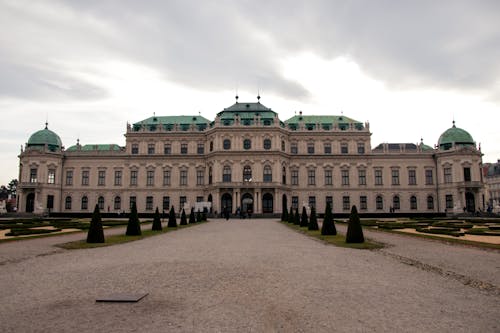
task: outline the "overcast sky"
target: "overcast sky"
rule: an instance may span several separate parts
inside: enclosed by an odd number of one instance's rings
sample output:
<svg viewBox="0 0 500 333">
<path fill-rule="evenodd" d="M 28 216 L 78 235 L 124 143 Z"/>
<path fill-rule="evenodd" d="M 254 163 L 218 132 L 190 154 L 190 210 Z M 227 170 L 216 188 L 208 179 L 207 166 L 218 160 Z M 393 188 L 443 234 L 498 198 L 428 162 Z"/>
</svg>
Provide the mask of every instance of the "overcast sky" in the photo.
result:
<svg viewBox="0 0 500 333">
<path fill-rule="evenodd" d="M 261 103 L 279 113 L 280 120 L 286 120 L 300 110 L 305 114 L 343 114 L 360 121 L 369 121 L 372 134 L 372 148 L 382 142 L 423 142 L 432 146 L 437 143 L 439 136 L 456 121 L 457 126 L 467 130 L 481 146 L 485 162 L 495 162 L 500 156 L 500 1 L 398 1 L 332 1 L 256 1 L 145 1 L 126 0 L 46 1 L 0 0 L 0 185 L 18 177 L 18 154 L 32 133 L 43 128 L 47 118 L 50 129 L 58 133 L 66 147 L 74 145 L 79 137 L 81 144 L 108 143 L 125 144 L 124 135 L 127 122 L 133 123 L 154 115 L 194 115 L 199 113 L 210 120 L 224 108 L 232 105 L 237 90 L 241 102 L 255 102 L 257 94 L 261 95 Z"/>
</svg>

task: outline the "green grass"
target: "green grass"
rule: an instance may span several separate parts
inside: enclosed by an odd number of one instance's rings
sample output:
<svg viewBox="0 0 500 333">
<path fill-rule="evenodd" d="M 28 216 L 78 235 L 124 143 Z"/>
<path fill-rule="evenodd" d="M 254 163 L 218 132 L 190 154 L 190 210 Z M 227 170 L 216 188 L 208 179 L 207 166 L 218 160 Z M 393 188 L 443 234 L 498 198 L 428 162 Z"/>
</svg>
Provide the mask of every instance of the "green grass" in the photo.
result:
<svg viewBox="0 0 500 333">
<path fill-rule="evenodd" d="M 164 227 L 162 231 L 151 231 L 151 224 L 145 225 L 141 224 L 142 230 L 142 235 L 138 236 L 127 236 L 124 234 L 108 236 L 105 237 L 105 243 L 87 243 L 86 240 L 75 241 L 56 245 L 58 247 L 70 250 L 78 249 L 82 249 L 102 247 L 109 246 L 126 243 L 154 236 L 197 225 L 207 223 L 205 222 L 198 222 L 194 224 L 180 225 L 176 228 L 170 228 Z M 143 228 L 148 226 L 148 229 Z"/>
<path fill-rule="evenodd" d="M 287 222 L 283 222 L 281 223 L 296 231 L 304 234 L 310 237 L 312 237 L 333 245 L 340 247 L 356 249 L 364 249 L 368 250 L 377 249 L 384 247 L 384 244 L 370 240 L 365 238 L 365 243 L 345 243 L 345 235 L 339 234 L 332 236 L 327 236 L 321 235 L 321 230 L 311 231 L 306 228 L 302 227 L 302 228 L 297 225 L 291 224 Z"/>
</svg>

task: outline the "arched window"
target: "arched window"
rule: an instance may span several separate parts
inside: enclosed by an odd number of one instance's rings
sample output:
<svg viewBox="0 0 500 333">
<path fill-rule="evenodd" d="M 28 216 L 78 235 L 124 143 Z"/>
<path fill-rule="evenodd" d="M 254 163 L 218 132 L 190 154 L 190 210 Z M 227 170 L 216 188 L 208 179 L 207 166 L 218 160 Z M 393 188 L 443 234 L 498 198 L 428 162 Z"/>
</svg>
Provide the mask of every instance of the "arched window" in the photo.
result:
<svg viewBox="0 0 500 333">
<path fill-rule="evenodd" d="M 427 199 L 427 209 L 432 210 L 434 209 L 434 200 L 433 196 L 428 196 Z"/>
<path fill-rule="evenodd" d="M 104 197 L 100 196 L 99 198 L 98 196 L 98 206 L 101 211 L 104 210 Z"/>
<path fill-rule="evenodd" d="M 272 145 L 271 139 L 265 139 L 264 142 L 264 149 L 267 150 L 271 149 L 271 143 Z"/>
<path fill-rule="evenodd" d="M 251 149 L 251 140 L 249 139 L 245 139 L 243 143 L 243 147 L 246 151 L 247 150 Z"/>
<path fill-rule="evenodd" d="M 379 210 L 383 210 L 383 200 L 382 195 L 381 197 L 380 195 L 376 197 L 376 209 Z"/>
<path fill-rule="evenodd" d="M 399 196 L 395 195 L 393 198 L 393 209 L 400 209 L 400 200 Z"/>
<path fill-rule="evenodd" d="M 272 182 L 272 170 L 270 166 L 266 165 L 264 168 L 263 173 L 263 181 L 266 182 Z"/>
<path fill-rule="evenodd" d="M 213 151 L 213 141 L 210 141 L 209 147 L 210 151 Z"/>
<path fill-rule="evenodd" d="M 231 149 L 231 140 L 227 139 L 224 139 L 223 144 L 223 148 L 224 150 L 228 150 Z"/>
<path fill-rule="evenodd" d="M 121 200 L 120 196 L 116 196 L 114 199 L 114 210 L 121 210 Z"/>
<path fill-rule="evenodd" d="M 281 150 L 284 152 L 286 148 L 286 145 L 284 140 L 282 140 L 281 143 Z"/>
<path fill-rule="evenodd" d="M 417 200 L 416 196 L 411 196 L 410 199 L 410 209 L 415 210 L 417 209 Z"/>
<path fill-rule="evenodd" d="M 65 209 L 67 210 L 71 210 L 72 204 L 72 200 L 71 196 L 67 196 L 65 199 Z"/>
<path fill-rule="evenodd" d="M 81 210 L 87 210 L 88 208 L 88 198 L 87 196 L 83 196 L 81 200 Z"/>
<path fill-rule="evenodd" d="M 224 166 L 223 171 L 223 182 L 231 182 L 231 170 L 230 166 Z"/>
<path fill-rule="evenodd" d="M 212 184 L 212 167 L 209 167 L 209 184 Z"/>
<path fill-rule="evenodd" d="M 282 184 L 286 184 L 286 167 L 283 167 L 282 170 Z"/>
<path fill-rule="evenodd" d="M 252 170 L 250 166 L 246 165 L 243 170 L 243 180 L 246 181 L 250 181 L 252 178 Z"/>
</svg>

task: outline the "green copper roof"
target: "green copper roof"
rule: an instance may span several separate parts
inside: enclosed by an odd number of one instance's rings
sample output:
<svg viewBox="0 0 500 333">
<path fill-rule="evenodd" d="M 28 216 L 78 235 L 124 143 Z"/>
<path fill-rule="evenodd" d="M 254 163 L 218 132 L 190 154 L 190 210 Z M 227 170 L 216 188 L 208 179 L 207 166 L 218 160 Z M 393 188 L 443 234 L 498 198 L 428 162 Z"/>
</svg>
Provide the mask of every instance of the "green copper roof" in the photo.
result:
<svg viewBox="0 0 500 333">
<path fill-rule="evenodd" d="M 192 116 L 186 115 L 184 116 L 154 116 L 133 124 L 133 129 L 136 131 L 140 130 L 141 126 L 145 125 L 147 129 L 151 131 L 155 131 L 158 127 L 161 124 L 164 129 L 168 130 L 172 130 L 175 125 L 181 126 L 181 129 L 187 130 L 191 125 L 195 125 L 200 129 L 204 129 L 210 121 L 207 119 L 199 115 L 194 115 Z"/>
<path fill-rule="evenodd" d="M 453 126 L 444 132 L 439 138 L 438 143 L 440 148 L 446 150 L 450 149 L 454 145 L 460 145 L 464 146 L 471 145 L 476 145 L 471 135 L 466 131 L 462 129 L 455 126 L 455 122 L 453 120 Z"/>
<path fill-rule="evenodd" d="M 277 115 L 277 113 L 268 108 L 259 102 L 255 103 L 242 103 L 236 102 L 236 103 L 220 112 L 216 115 L 221 119 L 223 125 L 232 125 L 234 122 L 236 116 L 238 116 L 240 120 L 242 125 L 253 125 L 256 117 L 260 118 L 264 125 L 271 125 Z"/>
<path fill-rule="evenodd" d="M 120 151 L 121 149 L 120 145 L 114 144 L 87 144 L 82 146 L 74 145 L 68 148 L 66 151 L 116 151 Z"/>
<path fill-rule="evenodd" d="M 355 127 L 360 130 L 364 128 L 362 123 L 351 118 L 341 115 L 342 116 L 334 115 L 295 115 L 295 116 L 285 121 L 285 124 L 289 127 L 293 129 L 297 127 L 300 122 L 303 122 L 306 126 L 306 127 L 310 126 L 314 127 L 317 123 L 318 124 L 327 130 L 331 129 L 335 124 L 342 130 L 349 129 L 350 124 L 354 124 Z"/>
<path fill-rule="evenodd" d="M 31 135 L 27 143 L 27 147 L 43 147 L 47 144 L 48 149 L 52 151 L 60 150 L 62 147 L 62 142 L 59 136 L 55 133 L 47 128 L 47 123 L 45 129 L 40 130 Z"/>
</svg>

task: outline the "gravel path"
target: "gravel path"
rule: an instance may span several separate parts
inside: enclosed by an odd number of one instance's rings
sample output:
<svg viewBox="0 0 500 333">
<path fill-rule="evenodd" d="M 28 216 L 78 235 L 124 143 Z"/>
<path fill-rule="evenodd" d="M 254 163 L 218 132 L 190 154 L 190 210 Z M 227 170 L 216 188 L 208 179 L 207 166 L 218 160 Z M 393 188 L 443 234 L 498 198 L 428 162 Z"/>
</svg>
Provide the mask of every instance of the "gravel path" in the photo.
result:
<svg viewBox="0 0 500 333">
<path fill-rule="evenodd" d="M 295 232 L 285 226 L 270 220 L 215 220 L 209 223 L 117 246 L 76 251 L 54 250 L 51 244 L 84 237 L 79 234 L 0 244 L 0 280 L 1 292 L 0 331 L 5 332 L 262 332 L 471 332 L 500 332 L 500 297 L 498 292 L 500 253 L 389 234 L 371 232 L 366 235 L 392 244 L 386 249 L 374 251 L 355 250 L 333 247 Z M 96 303 L 95 299 L 115 292 L 150 292 L 147 297 L 135 304 Z M 485 284 L 487 288 L 462 280 L 459 276 Z"/>
</svg>

